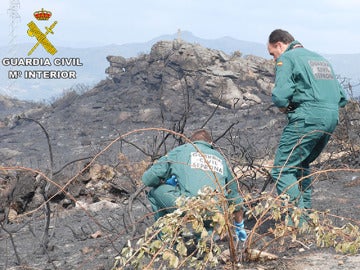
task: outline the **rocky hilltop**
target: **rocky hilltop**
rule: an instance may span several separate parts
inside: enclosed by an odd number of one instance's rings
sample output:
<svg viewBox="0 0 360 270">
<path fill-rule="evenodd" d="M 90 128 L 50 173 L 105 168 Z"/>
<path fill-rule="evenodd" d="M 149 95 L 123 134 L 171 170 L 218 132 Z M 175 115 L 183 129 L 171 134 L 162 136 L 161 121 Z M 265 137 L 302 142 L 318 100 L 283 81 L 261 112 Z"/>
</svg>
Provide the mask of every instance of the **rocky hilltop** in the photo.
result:
<svg viewBox="0 0 360 270">
<path fill-rule="evenodd" d="M 118 56 L 109 56 L 110 67 L 106 71 L 114 83 L 133 84 L 147 89 L 159 95 L 162 103 L 167 107 L 171 108 L 178 107 L 179 100 L 170 100 L 175 96 L 185 92 L 207 105 L 218 104 L 228 108 L 239 108 L 262 103 L 265 96 L 269 96 L 274 68 L 272 61 L 253 56 L 242 58 L 240 52 L 235 52 L 231 57 L 221 51 L 208 49 L 196 44 L 184 43 L 175 39 L 175 41 L 161 41 L 153 46 L 149 55 L 143 55 L 137 58 L 126 59 Z"/>
<path fill-rule="evenodd" d="M 284 118 L 271 108 L 270 95 L 274 73 L 274 67 L 272 61 L 253 56 L 242 57 L 240 51 L 230 55 L 195 44 L 175 40 L 173 41 L 160 41 L 153 46 L 150 53 L 127 59 L 120 56 L 108 56 L 109 66 L 106 70 L 108 78 L 98 83 L 96 87 L 80 95 L 75 92 L 69 92 L 49 106 L 34 106 L 30 109 L 16 112 L 3 117 L 1 130 L 2 146 L 0 157 L 3 163 L 10 165 L 35 166 L 43 169 L 48 168 L 49 160 L 46 138 L 39 126 L 32 121 L 21 119 L 23 118 L 36 120 L 43 125 L 49 135 L 54 157 L 55 170 L 68 162 L 94 154 L 119 135 L 134 129 L 148 127 L 162 127 L 181 132 L 180 126 L 189 129 L 198 128 L 204 125 L 213 131 L 215 136 L 222 134 L 232 123 L 237 130 L 252 127 L 265 127 L 272 118 Z"/>
</svg>

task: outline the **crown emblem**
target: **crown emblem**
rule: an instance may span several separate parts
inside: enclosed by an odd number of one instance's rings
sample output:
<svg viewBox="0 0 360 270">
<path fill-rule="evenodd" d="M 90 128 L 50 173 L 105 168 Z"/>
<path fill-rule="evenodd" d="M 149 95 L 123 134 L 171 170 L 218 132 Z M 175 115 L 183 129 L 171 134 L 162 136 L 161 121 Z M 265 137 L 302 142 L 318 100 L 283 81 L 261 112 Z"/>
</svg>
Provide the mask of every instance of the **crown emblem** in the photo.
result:
<svg viewBox="0 0 360 270">
<path fill-rule="evenodd" d="M 34 17 L 38 20 L 49 20 L 49 19 L 52 15 L 53 14 L 49 11 L 45 10 L 42 8 L 41 10 L 37 11 L 36 11 L 33 13 Z"/>
</svg>

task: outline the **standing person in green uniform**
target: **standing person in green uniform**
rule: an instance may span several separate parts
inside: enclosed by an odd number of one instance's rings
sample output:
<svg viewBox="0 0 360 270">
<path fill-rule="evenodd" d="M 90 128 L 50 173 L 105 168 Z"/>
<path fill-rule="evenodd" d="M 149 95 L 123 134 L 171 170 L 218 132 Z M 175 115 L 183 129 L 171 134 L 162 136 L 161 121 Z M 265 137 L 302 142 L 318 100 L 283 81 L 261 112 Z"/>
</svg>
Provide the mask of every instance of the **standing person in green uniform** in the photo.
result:
<svg viewBox="0 0 360 270">
<path fill-rule="evenodd" d="M 268 42 L 268 51 L 274 58 L 276 62 L 276 71 L 275 86 L 272 92 L 272 100 L 282 113 L 287 114 L 288 124 L 284 129 L 275 156 L 274 167 L 271 173 L 276 185 L 278 194 L 286 193 L 294 204 L 300 208 L 311 209 L 312 180 L 310 176 L 310 165 L 321 153 L 338 123 L 338 115 L 339 107 L 345 107 L 347 100 L 344 91 L 337 80 L 330 64 L 325 58 L 316 53 L 306 49 L 286 31 L 277 29 L 270 34 Z"/>
<path fill-rule="evenodd" d="M 193 197 L 198 195 L 198 191 L 207 186 L 219 192 L 224 191 L 229 203 L 236 206 L 234 214 L 235 228 L 236 235 L 239 240 L 245 241 L 247 236 L 244 226 L 242 204 L 243 201 L 238 191 L 237 181 L 233 179 L 232 174 L 224 158 L 218 151 L 213 148 L 211 135 L 207 130 L 201 129 L 194 132 L 190 138 L 192 142 L 177 147 L 172 150 L 162 157 L 146 171 L 142 177 L 143 184 L 152 188 L 147 196 L 155 213 L 155 220 L 176 209 L 176 199 L 181 196 Z"/>
</svg>

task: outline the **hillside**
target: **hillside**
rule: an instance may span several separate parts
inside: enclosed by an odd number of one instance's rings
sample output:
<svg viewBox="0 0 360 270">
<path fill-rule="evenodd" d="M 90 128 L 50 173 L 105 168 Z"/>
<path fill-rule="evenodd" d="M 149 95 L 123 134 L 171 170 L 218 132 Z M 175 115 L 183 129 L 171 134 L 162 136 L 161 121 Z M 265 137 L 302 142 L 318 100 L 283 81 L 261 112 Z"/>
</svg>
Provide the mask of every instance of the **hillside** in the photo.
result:
<svg viewBox="0 0 360 270">
<path fill-rule="evenodd" d="M 235 128 L 246 127 L 249 121 L 255 126 L 264 126 L 270 121 L 265 117 L 250 117 L 253 113 L 257 114 L 256 108 L 269 116 L 273 112 L 265 109 L 270 106 L 270 95 L 273 72 L 273 62 L 252 55 L 244 58 L 237 54 L 229 56 L 220 51 L 208 49 L 195 44 L 163 41 L 155 44 L 149 54 L 127 59 L 120 56 L 109 56 L 108 79 L 102 81 L 92 89 L 81 95 L 72 91 L 48 107 L 35 109 L 25 112 L 25 116 L 42 122 L 50 135 L 53 144 L 56 166 L 60 167 L 67 162 L 88 155 L 94 150 L 104 146 L 113 138 L 130 130 L 147 127 L 162 127 L 172 129 L 173 123 L 180 123 L 186 119 L 186 126 L 190 128 L 200 127 L 212 113 L 215 107 L 220 106 L 207 126 L 217 134 L 232 124 L 238 122 Z M 4 163 L 21 158 L 26 166 L 38 160 L 46 160 L 47 154 L 44 137 L 34 134 L 41 134 L 39 127 L 28 122 L 12 122 L 2 130 L 2 144 L 4 149 L 11 149 L 17 152 L 16 157 L 2 156 Z M 228 120 L 220 125 L 222 117 Z M 3 122 L 10 122 L 11 115 Z M 12 133 L 16 129 L 17 137 Z M 14 145 L 14 141 L 20 142 Z"/>
<path fill-rule="evenodd" d="M 59 47 L 56 57 L 79 58 L 83 65 L 79 67 L 78 66 L 64 67 L 52 67 L 61 70 L 65 70 L 69 69 L 77 71 L 77 79 L 48 80 L 40 79 L 27 80 L 22 78 L 14 80 L 9 80 L 7 76 L 9 67 L 0 65 L 0 94 L 4 94 L 24 100 L 43 101 L 53 101 L 52 100 L 71 88 L 77 90 L 80 84 L 80 89 L 87 89 L 91 88 L 98 82 L 106 78 L 105 70 L 108 65 L 106 60 L 106 56 L 111 55 L 117 55 L 127 58 L 136 57 L 142 54 L 148 54 L 155 43 L 162 40 L 169 41 L 173 41 L 179 37 L 186 42 L 197 44 L 210 49 L 219 50 L 226 54 L 230 55 L 236 51 L 240 51 L 242 55 L 252 55 L 270 60 L 265 44 L 256 43 L 248 41 L 239 40 L 229 37 L 223 37 L 215 39 L 204 39 L 194 36 L 191 32 L 183 31 L 179 34 L 163 35 L 142 43 L 132 43 L 119 45 L 115 44 L 111 44 L 102 47 L 86 48 Z M 359 58 L 358 54 L 350 55 L 323 55 L 333 63 L 337 75 L 351 79 L 354 85 L 360 81 Z M 19 44 L 12 48 L 7 46 L 0 48 L 0 58 L 9 57 L 25 57 L 32 44 Z M 49 55 L 43 50 L 37 50 L 32 57 L 45 58 Z M 358 86 L 353 88 L 355 96 L 360 95 L 360 88 Z M 25 70 L 24 66 L 16 69 Z"/>
<path fill-rule="evenodd" d="M 140 186 L 140 177 L 149 163 L 184 141 L 180 134 L 189 135 L 194 128 L 206 127 L 211 131 L 217 146 L 240 175 L 241 188 L 250 196 L 261 196 L 262 189 L 274 194 L 274 185 L 267 182 L 269 166 L 272 161 L 278 140 L 286 119 L 271 103 L 271 90 L 273 86 L 274 61 L 254 56 L 243 56 L 238 51 L 231 54 L 180 40 L 155 42 L 148 54 L 127 58 L 115 54 L 107 56 L 106 78 L 84 93 L 69 92 L 49 105 L 33 104 L 5 98 L 1 101 L 0 136 L 1 140 L 0 159 L 3 166 L 0 175 L 0 255 L 0 267 L 17 270 L 20 266 L 44 269 L 111 269 L 117 256 L 129 239 L 136 242 L 153 221 L 144 191 Z M 335 213 L 334 224 L 339 226 L 349 219 L 358 224 L 359 208 L 354 206 L 359 190 L 359 114 L 358 103 L 353 103 L 341 112 L 340 125 L 325 152 L 315 165 L 316 172 L 324 170 L 316 179 L 314 207 L 325 213 L 330 209 Z M 275 262 L 244 263 L 244 269 L 252 269 L 265 266 L 269 269 L 318 269 L 319 263 L 333 269 L 352 269 L 358 259 L 341 257 L 344 265 L 338 266 L 333 249 L 319 250 L 311 236 L 293 242 L 292 237 L 284 238 L 286 245 L 270 240 L 267 231 L 269 224 L 256 231 L 260 244 L 268 240 L 267 250 L 280 256 Z M 302 268 L 298 268 L 303 253 L 312 261 Z M 255 219 L 246 220 L 246 229 L 250 231 L 255 223 Z M 299 249 L 308 247 L 299 257 Z"/>
</svg>

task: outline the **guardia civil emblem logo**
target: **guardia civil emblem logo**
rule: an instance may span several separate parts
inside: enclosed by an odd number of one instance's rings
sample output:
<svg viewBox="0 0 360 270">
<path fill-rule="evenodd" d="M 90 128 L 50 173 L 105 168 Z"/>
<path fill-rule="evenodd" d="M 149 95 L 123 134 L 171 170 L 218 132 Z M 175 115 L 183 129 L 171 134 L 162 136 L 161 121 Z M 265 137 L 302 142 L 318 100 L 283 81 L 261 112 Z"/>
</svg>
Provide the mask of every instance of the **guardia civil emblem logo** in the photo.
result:
<svg viewBox="0 0 360 270">
<path fill-rule="evenodd" d="M 40 44 L 49 54 L 54 55 L 57 51 L 57 50 L 47 37 L 48 34 L 54 34 L 53 30 L 55 27 L 58 21 L 54 21 L 49 27 L 45 26 L 45 32 L 42 32 L 35 22 L 31 20 L 28 24 L 28 28 L 27 32 L 30 37 L 34 37 L 37 41 L 35 45 L 32 47 L 28 53 L 29 57 L 37 48 Z M 52 12 L 42 9 L 38 11 L 35 11 L 33 14 L 36 20 L 40 22 L 47 22 L 52 16 Z"/>
</svg>

